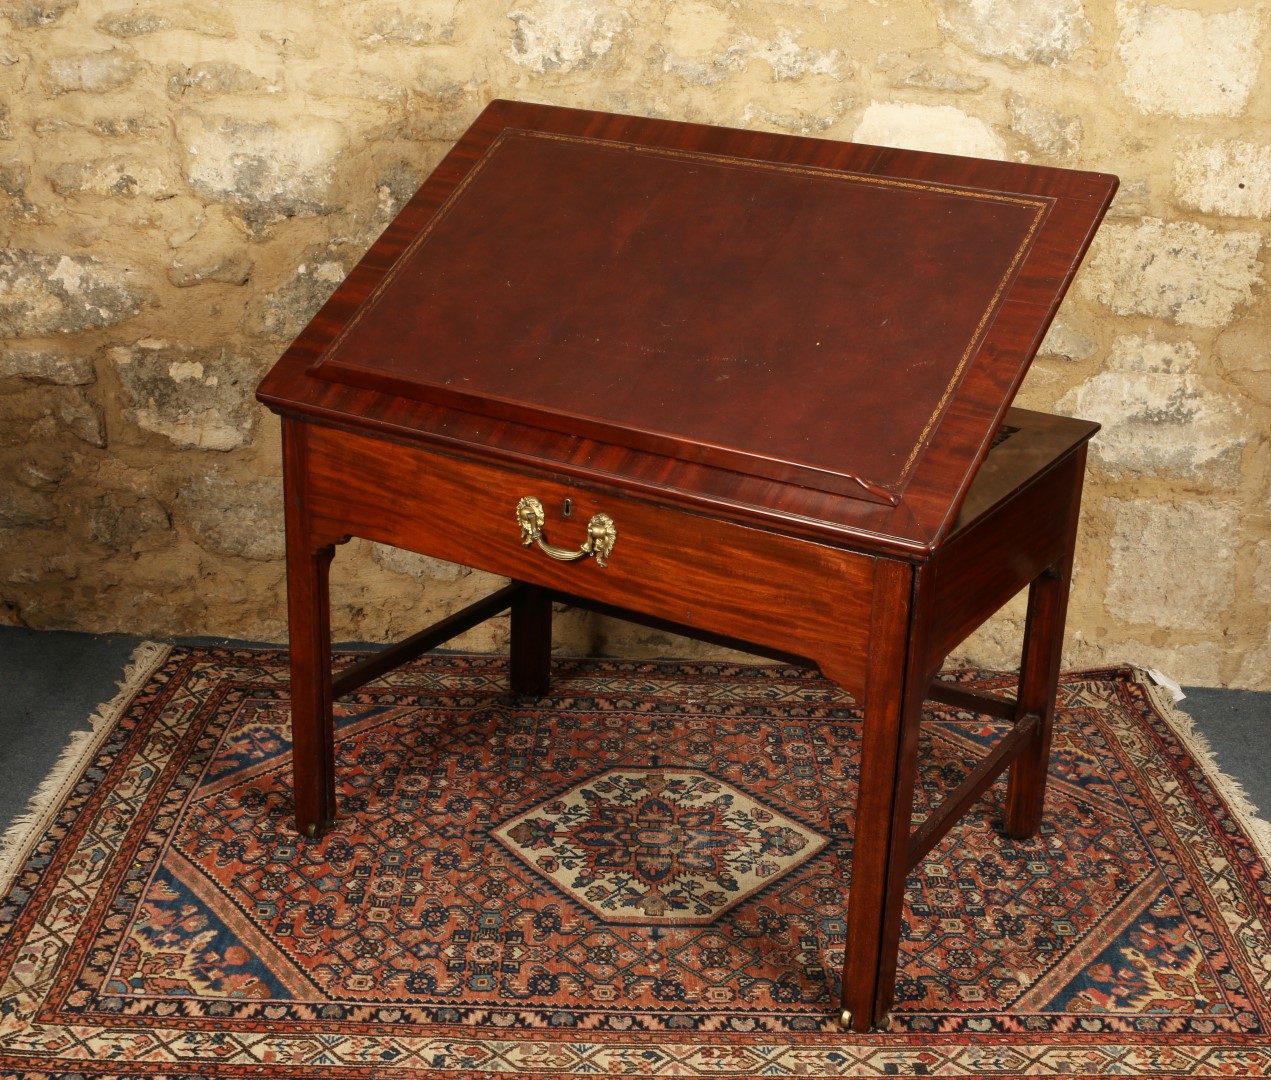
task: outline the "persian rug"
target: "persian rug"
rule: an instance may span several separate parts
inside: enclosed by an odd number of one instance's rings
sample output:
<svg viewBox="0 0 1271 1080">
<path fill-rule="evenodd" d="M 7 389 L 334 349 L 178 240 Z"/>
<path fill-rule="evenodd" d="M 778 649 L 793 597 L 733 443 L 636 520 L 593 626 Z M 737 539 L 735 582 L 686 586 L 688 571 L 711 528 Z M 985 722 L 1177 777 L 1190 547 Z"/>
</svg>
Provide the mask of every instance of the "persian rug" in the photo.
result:
<svg viewBox="0 0 1271 1080">
<path fill-rule="evenodd" d="M 1045 826 L 1033 841 L 1001 836 L 1001 783 L 910 876 L 895 1008 L 884 1031 L 849 1035 L 835 1025 L 845 929 L 860 716 L 851 699 L 811 671 L 771 665 L 556 660 L 551 694 L 532 705 L 510 698 L 501 657 L 431 654 L 338 703 L 339 826 L 321 841 L 301 840 L 290 825 L 287 670 L 281 651 L 144 647 L 126 685 L 43 788 L 40 805 L 7 838 L 7 885 L 0 904 L 0 1075 L 14 1077 L 280 1077 L 331 1078 L 666 1076 L 1271 1076 L 1268 832 L 1238 792 L 1225 787 L 1201 741 L 1131 668 L 1080 672 L 1063 677 Z M 933 705 L 924 732 L 916 818 L 959 781 L 998 729 L 980 717 Z M 960 671 L 943 677 L 978 688 L 1010 692 L 1010 677 Z"/>
</svg>

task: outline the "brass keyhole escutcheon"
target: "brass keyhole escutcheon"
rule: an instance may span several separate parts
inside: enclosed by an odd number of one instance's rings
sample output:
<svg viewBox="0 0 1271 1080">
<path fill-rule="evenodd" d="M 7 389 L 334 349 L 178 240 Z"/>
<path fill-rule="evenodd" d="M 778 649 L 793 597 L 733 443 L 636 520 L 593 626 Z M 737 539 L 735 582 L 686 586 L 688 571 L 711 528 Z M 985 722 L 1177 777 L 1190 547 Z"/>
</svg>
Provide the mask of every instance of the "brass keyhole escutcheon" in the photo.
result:
<svg viewBox="0 0 1271 1080">
<path fill-rule="evenodd" d="M 586 538 L 578 549 L 573 550 L 557 547 L 548 542 L 544 533 L 545 514 L 541 502 L 533 496 L 523 496 L 517 504 L 516 515 L 521 532 L 521 543 L 526 546 L 535 544 L 550 557 L 558 561 L 573 561 L 590 556 L 594 558 L 597 566 L 604 568 L 616 542 L 617 530 L 612 518 L 608 514 L 598 513 L 592 516 L 588 523 Z M 572 502 L 566 499 L 562 509 L 565 517 L 572 513 Z"/>
</svg>

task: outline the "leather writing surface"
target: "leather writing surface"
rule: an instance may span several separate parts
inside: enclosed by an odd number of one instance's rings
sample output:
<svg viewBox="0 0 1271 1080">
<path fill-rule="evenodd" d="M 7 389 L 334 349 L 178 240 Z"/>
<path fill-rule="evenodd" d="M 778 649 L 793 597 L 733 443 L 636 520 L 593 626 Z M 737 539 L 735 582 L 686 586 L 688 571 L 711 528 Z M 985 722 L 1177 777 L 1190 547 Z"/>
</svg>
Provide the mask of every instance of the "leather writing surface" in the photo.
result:
<svg viewBox="0 0 1271 1080">
<path fill-rule="evenodd" d="M 272 368 L 256 394 L 282 415 L 562 476 L 760 525 L 828 537 L 868 549 L 927 555 L 944 543 L 1000 424 L 1118 186 L 1113 175 L 509 101 L 490 102 Z M 845 383 L 842 369 L 819 367 L 795 349 L 780 354 L 777 376 L 726 396 L 705 380 L 677 380 L 675 364 L 661 384 L 697 410 L 698 431 L 670 432 L 663 397 L 629 422 L 614 404 L 608 415 L 589 416 L 566 399 L 579 372 L 591 365 L 638 404 L 658 370 L 642 367 L 641 336 L 656 324 L 635 317 L 652 277 L 639 282 L 625 258 L 609 269 L 628 275 L 601 324 L 617 361 L 558 347 L 545 354 L 551 398 L 537 402 L 511 396 L 507 376 L 479 357 L 479 370 L 496 372 L 483 388 L 432 377 L 422 366 L 423 348 L 401 352 L 423 325 L 454 358 L 478 355 L 435 298 L 398 287 L 413 274 L 438 271 L 429 248 L 459 222 L 448 242 L 455 253 L 487 248 L 487 276 L 467 278 L 476 292 L 455 298 L 479 314 L 477 329 L 517 344 L 505 331 L 534 326 L 491 289 L 502 256 L 522 265 L 521 281 L 547 301 L 527 309 L 561 314 L 597 283 L 572 267 L 574 240 L 585 249 L 627 217 L 587 204 L 591 182 L 562 163 L 507 171 L 490 219 L 466 213 L 465 204 L 494 173 L 487 173 L 517 141 L 588 151 L 584 160 L 672 160 L 686 165 L 673 189 L 685 196 L 680 236 L 739 220 L 752 226 L 758 200 L 723 182 L 734 170 L 780 178 L 764 195 L 804 177 L 808 188 L 844 190 L 871 183 L 902 193 L 924 193 L 945 209 L 975 204 L 1035 207 L 1040 219 L 1032 236 L 1020 240 L 1018 265 L 1004 274 L 1004 296 L 984 312 L 983 327 L 924 412 L 905 411 L 915 400 L 910 379 L 899 377 L 885 394 L 871 377 Z M 1014 243 L 1010 227 L 980 230 L 937 255 L 948 214 L 918 214 L 906 199 L 896 198 L 897 219 L 877 221 L 870 238 L 842 246 L 909 295 L 912 332 L 939 330 L 941 295 L 949 289 L 955 315 L 978 296 L 965 288 L 987 248 Z M 810 244 L 801 280 L 771 273 L 748 292 L 709 288 L 711 275 L 681 276 L 690 288 L 662 291 L 669 301 L 691 304 L 694 318 L 679 322 L 742 340 L 762 339 L 765 325 L 799 329 L 817 289 L 846 276 L 839 265 L 818 278 L 813 260 L 839 257 L 838 246 Z M 566 212 L 552 247 L 524 253 L 515 241 L 518 216 L 532 223 L 553 201 Z M 924 239 L 918 255 L 887 268 L 883 258 L 907 233 Z M 712 249 L 665 247 L 653 270 Z M 546 340 L 568 346 L 570 326 L 557 323 Z M 908 285 L 910 270 L 926 266 L 927 285 Z M 733 235 L 731 253 L 751 251 Z M 597 306 L 594 299 L 578 300 L 575 311 Z M 715 443 L 701 432 L 714 422 Z"/>
<path fill-rule="evenodd" d="M 314 374 L 446 405 L 873 501 L 895 503 L 1007 293 L 1052 204 L 1048 198 L 509 128 L 493 143 L 315 364 Z"/>
</svg>

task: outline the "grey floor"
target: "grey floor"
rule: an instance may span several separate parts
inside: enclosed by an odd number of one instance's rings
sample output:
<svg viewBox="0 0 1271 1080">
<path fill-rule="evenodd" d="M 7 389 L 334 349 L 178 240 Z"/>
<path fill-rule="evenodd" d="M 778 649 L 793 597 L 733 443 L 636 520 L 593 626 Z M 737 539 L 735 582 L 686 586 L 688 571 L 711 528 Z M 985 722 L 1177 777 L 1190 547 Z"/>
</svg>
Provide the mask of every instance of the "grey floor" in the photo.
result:
<svg viewBox="0 0 1271 1080">
<path fill-rule="evenodd" d="M 73 731 L 83 730 L 96 707 L 116 695 L 116 683 L 139 639 L 0 627 L 0 759 L 0 831 L 26 808 L 27 801 L 56 762 Z M 1244 787 L 1252 802 L 1271 818 L 1271 693 L 1186 687 L 1187 697 L 1178 707 L 1192 716 L 1213 747 L 1220 767 Z"/>
</svg>

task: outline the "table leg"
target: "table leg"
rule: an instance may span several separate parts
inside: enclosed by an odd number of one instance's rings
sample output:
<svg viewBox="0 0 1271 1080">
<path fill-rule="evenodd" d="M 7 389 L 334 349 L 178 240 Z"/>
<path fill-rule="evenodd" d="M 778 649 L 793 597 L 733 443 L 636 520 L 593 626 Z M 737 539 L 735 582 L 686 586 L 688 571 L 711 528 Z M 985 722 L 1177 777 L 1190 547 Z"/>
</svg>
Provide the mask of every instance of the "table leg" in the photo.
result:
<svg viewBox="0 0 1271 1080">
<path fill-rule="evenodd" d="M 329 545 L 288 559 L 288 601 L 292 713 L 293 781 L 297 831 L 313 838 L 328 830 L 336 819 L 328 585 L 329 567 L 335 549 Z"/>
<path fill-rule="evenodd" d="M 859 787 L 855 818 L 846 948 L 841 1001 L 843 1026 L 863 1033 L 881 1021 L 891 1006 L 894 990 L 904 896 L 921 706 L 924 688 L 908 675 L 912 571 L 907 565 L 880 560 L 876 574 L 865 699 Z"/>
<path fill-rule="evenodd" d="M 538 586 L 524 585 L 511 605 L 510 622 L 510 687 L 513 694 L 536 698 L 543 696 L 549 690 L 552 635 L 552 607 L 549 591 Z"/>
<path fill-rule="evenodd" d="M 1064 554 L 1060 561 L 1046 570 L 1030 583 L 1016 709 L 1016 720 L 1033 713 L 1040 721 L 1028 745 L 1009 769 L 1004 826 L 1008 835 L 1021 839 L 1033 836 L 1040 826 L 1043 811 L 1052 738 L 1052 731 L 1080 504 L 1085 455 L 1083 450 L 1074 461 L 1069 510 L 1064 523 L 1065 541 Z"/>
<path fill-rule="evenodd" d="M 304 424 L 284 421 L 285 515 L 293 776 L 296 824 L 300 834 L 315 838 L 330 828 L 336 819 L 329 586 L 329 570 L 335 546 L 317 539 L 304 506 L 307 458 Z"/>
<path fill-rule="evenodd" d="M 1010 836 L 1021 839 L 1033 836 L 1039 828 L 1043 812 L 1069 587 L 1070 557 L 1065 565 L 1046 571 L 1030 584 L 1016 710 L 1017 719 L 1033 713 L 1040 721 L 1029 743 L 1009 769 L 1004 829 Z"/>
</svg>

